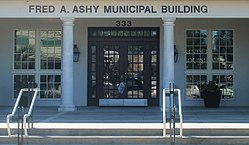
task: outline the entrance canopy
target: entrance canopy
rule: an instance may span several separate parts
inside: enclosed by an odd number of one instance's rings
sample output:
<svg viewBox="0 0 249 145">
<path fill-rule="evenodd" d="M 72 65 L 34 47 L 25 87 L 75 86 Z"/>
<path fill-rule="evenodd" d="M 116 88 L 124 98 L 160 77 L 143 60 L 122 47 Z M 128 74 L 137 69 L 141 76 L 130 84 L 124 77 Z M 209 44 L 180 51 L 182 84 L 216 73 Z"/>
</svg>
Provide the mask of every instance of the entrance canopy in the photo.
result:
<svg viewBox="0 0 249 145">
<path fill-rule="evenodd" d="M 128 1 L 112 1 L 108 0 L 94 1 L 90 0 L 84 1 L 80 1 L 76 0 L 72 1 L 53 1 L 45 0 L 41 1 L 33 0 L 25 1 L 27 0 L 5 0 L 0 2 L 0 18 L 55 18 L 64 17 L 87 18 L 101 18 L 105 17 L 110 18 L 117 17 L 121 18 L 131 17 L 144 18 L 142 17 L 151 18 L 171 17 L 182 18 L 239 18 L 249 18 L 249 1 L 245 0 L 234 0 L 224 1 L 218 0 L 214 1 L 208 0 L 196 1 L 184 0 L 186 1 L 161 0 L 155 1 L 149 0 L 145 1 L 136 1 L 132 0 Z"/>
</svg>

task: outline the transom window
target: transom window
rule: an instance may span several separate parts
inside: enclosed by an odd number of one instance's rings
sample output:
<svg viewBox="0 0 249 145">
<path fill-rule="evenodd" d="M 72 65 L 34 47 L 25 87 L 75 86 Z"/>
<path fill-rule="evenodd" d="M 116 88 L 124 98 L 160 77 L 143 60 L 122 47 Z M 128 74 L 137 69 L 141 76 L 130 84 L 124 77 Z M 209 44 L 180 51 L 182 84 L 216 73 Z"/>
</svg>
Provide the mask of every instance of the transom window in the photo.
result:
<svg viewBox="0 0 249 145">
<path fill-rule="evenodd" d="M 210 80 L 216 81 L 214 82 L 219 85 L 220 89 L 222 92 L 222 99 L 234 99 L 234 70 L 233 72 L 234 66 L 234 47 L 233 43 L 234 39 L 233 30 L 186 30 L 186 99 L 193 99 L 202 98 L 201 93 L 201 89 L 202 84 L 206 83 Z"/>
<path fill-rule="evenodd" d="M 14 71 L 13 75 L 14 83 L 14 97 L 16 98 L 18 94 L 20 89 L 28 87 L 28 83 L 36 83 L 40 89 L 40 98 L 44 99 L 47 98 L 51 99 L 56 98 L 60 98 L 61 91 L 60 87 L 61 83 L 61 46 L 62 32 L 59 30 L 15 30 L 14 57 Z"/>
<path fill-rule="evenodd" d="M 154 30 L 147 30 L 141 29 L 141 30 L 137 28 L 135 29 L 131 28 L 127 28 L 119 29 L 121 28 L 114 29 L 116 28 L 111 28 L 93 29 L 89 28 L 89 37 L 92 38 L 109 38 L 113 37 L 117 38 L 126 37 L 132 38 L 130 37 L 137 38 L 142 37 L 155 38 L 159 36 L 158 31 Z"/>
</svg>

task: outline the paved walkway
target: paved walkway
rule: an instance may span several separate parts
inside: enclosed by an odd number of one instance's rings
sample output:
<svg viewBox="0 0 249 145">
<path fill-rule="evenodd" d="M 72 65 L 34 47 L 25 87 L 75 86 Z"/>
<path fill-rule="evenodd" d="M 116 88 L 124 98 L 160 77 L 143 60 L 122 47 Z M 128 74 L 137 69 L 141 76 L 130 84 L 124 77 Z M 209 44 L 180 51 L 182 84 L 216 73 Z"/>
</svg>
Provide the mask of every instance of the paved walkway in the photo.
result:
<svg viewBox="0 0 249 145">
<path fill-rule="evenodd" d="M 98 107 L 83 107 L 77 108 L 77 111 L 73 112 L 58 112 L 58 107 L 34 107 L 34 122 L 39 123 L 162 123 L 162 113 L 159 107 Z M 249 123 L 249 107 L 225 107 L 215 108 L 193 107 L 183 107 L 183 115 L 184 123 Z M 6 116 L 12 112 L 12 108 L 8 107 L 0 107 L 0 123 L 6 123 Z"/>
</svg>

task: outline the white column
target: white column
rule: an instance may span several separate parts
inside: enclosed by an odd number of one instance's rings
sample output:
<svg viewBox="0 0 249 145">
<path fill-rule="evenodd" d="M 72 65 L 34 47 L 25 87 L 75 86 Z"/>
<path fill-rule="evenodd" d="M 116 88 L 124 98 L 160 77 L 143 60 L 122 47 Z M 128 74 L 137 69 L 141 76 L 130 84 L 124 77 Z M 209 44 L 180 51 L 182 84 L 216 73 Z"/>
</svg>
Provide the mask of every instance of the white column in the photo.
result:
<svg viewBox="0 0 249 145">
<path fill-rule="evenodd" d="M 163 88 L 169 88 L 169 82 L 174 83 L 174 23 L 176 19 L 177 18 L 162 18 L 163 22 L 164 30 L 164 36 L 162 60 L 162 78 L 163 84 L 162 82 Z M 169 96 L 166 100 L 167 109 L 169 106 Z"/>
<path fill-rule="evenodd" d="M 73 56 L 74 34 L 73 35 L 74 20 L 76 19 L 72 18 L 61 18 L 61 19 L 63 23 L 63 37 L 62 56 L 62 66 L 61 89 L 62 93 L 61 95 L 62 103 L 59 109 L 57 110 L 62 111 L 75 111 L 76 109 L 75 104 L 74 106 L 73 82 Z"/>
</svg>

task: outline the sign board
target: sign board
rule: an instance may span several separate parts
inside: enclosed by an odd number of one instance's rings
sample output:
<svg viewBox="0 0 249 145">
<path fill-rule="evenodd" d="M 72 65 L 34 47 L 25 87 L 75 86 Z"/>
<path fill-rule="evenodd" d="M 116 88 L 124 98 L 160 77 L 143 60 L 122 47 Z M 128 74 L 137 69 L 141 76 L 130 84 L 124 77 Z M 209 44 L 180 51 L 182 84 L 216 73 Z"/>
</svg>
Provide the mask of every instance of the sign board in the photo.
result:
<svg viewBox="0 0 249 145">
<path fill-rule="evenodd" d="M 92 1 L 88 0 L 82 1 L 77 0 L 67 1 L 62 0 L 58 1 L 43 0 L 39 1 L 35 0 L 0 0 L 0 18 L 57 18 L 64 17 L 87 18 L 104 18 L 102 17 L 111 18 L 129 18 L 133 17 L 138 18 L 158 18 L 165 17 L 188 18 L 249 18 L 249 1 L 244 0 L 224 1 L 217 0 L 217 1 L 206 0 L 198 1 L 176 1 L 162 0 L 158 1 L 140 0 L 118 1 L 102 0 Z"/>
</svg>

